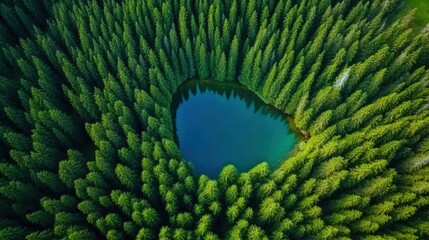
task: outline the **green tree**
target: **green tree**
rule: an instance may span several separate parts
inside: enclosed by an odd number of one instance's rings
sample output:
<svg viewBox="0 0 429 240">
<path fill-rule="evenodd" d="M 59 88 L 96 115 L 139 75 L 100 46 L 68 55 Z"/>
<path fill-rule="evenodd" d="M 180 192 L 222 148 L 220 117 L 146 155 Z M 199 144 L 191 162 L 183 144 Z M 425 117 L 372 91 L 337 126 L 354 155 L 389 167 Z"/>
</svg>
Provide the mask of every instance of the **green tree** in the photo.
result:
<svg viewBox="0 0 429 240">
<path fill-rule="evenodd" d="M 24 239 L 26 235 L 26 229 L 22 227 L 2 227 L 0 231 L 0 236 L 2 239 L 9 240 L 13 240 Z"/>
<path fill-rule="evenodd" d="M 271 198 L 265 198 L 261 203 L 259 207 L 258 216 L 258 220 L 262 223 L 277 222 L 283 218 L 285 213 L 284 210 L 279 203 L 275 201 Z"/>
<path fill-rule="evenodd" d="M 219 185 L 224 189 L 232 184 L 236 181 L 238 177 L 238 173 L 236 168 L 232 165 L 226 165 L 221 171 L 219 175 Z"/>
</svg>

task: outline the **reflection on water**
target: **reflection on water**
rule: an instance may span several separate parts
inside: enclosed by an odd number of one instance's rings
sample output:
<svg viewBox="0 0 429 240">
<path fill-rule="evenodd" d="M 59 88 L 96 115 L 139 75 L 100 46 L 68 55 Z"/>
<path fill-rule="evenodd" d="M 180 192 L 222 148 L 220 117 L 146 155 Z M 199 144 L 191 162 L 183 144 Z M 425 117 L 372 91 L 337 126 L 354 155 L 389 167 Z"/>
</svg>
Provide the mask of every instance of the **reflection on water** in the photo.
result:
<svg viewBox="0 0 429 240">
<path fill-rule="evenodd" d="M 240 172 L 247 171 L 258 164 L 265 161 L 274 169 L 280 164 L 294 148 L 298 140 L 298 136 L 289 126 L 289 121 L 284 114 L 272 107 L 267 105 L 254 94 L 241 86 L 236 84 L 207 81 L 192 81 L 184 84 L 174 96 L 173 111 L 175 118 L 175 124 L 176 136 L 184 158 L 192 163 L 197 174 L 205 174 L 214 179 L 226 164 L 233 164 Z"/>
</svg>

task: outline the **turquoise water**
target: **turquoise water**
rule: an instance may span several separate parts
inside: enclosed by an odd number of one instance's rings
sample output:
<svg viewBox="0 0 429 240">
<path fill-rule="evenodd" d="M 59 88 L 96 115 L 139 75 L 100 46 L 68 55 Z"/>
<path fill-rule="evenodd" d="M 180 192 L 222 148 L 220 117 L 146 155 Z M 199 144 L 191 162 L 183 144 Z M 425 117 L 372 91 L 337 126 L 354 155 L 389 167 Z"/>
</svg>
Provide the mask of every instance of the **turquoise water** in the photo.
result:
<svg viewBox="0 0 429 240">
<path fill-rule="evenodd" d="M 212 178 L 217 177 L 224 165 L 233 164 L 240 172 L 247 171 L 261 162 L 267 161 L 271 169 L 275 169 L 293 150 L 298 140 L 298 136 L 290 127 L 286 115 L 265 104 L 258 97 L 239 85 L 207 81 L 194 81 L 183 84 L 179 89 L 174 98 L 175 124 L 176 135 L 183 157 L 192 163 L 197 174 L 204 174 Z"/>
</svg>

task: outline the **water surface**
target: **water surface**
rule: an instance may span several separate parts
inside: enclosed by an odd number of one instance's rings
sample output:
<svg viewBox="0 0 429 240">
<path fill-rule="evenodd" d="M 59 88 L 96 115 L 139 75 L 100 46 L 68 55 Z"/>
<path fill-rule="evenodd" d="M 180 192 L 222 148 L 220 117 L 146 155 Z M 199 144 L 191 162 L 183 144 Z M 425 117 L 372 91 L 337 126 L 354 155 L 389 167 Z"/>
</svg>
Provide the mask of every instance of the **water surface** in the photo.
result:
<svg viewBox="0 0 429 240">
<path fill-rule="evenodd" d="M 264 161 L 268 162 L 271 169 L 275 169 L 293 150 L 298 140 L 298 136 L 291 128 L 285 114 L 265 104 L 255 95 L 240 85 L 208 81 L 191 81 L 182 85 L 174 96 L 173 109 L 175 113 L 175 127 L 177 139 L 184 158 L 192 163 L 197 174 L 205 174 L 213 178 L 217 177 L 219 172 L 225 165 L 232 164 L 241 172 L 250 170 L 251 168 Z"/>
</svg>

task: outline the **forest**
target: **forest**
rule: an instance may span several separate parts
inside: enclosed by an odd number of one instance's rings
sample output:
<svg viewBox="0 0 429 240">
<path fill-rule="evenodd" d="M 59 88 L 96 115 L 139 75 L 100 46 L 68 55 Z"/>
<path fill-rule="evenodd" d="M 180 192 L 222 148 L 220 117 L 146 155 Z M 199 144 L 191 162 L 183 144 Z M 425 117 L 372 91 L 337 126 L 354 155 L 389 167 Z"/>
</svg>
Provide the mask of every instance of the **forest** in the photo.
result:
<svg viewBox="0 0 429 240">
<path fill-rule="evenodd" d="M 2 0 L 0 7 L 0 240 L 82 239 L 328 239 L 429 239 L 429 30 L 413 30 L 415 11 L 408 11 L 399 17 L 404 0 L 76 0 Z M 194 79 L 241 83 L 266 102 L 294 118 L 296 126 L 309 132 L 311 136 L 294 155 L 272 172 L 264 161 L 247 172 L 240 172 L 232 165 L 224 166 L 217 179 L 195 174 L 192 165 L 184 159 L 175 140 L 171 108 L 172 96 L 183 82 Z"/>
</svg>

